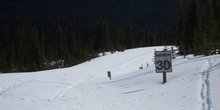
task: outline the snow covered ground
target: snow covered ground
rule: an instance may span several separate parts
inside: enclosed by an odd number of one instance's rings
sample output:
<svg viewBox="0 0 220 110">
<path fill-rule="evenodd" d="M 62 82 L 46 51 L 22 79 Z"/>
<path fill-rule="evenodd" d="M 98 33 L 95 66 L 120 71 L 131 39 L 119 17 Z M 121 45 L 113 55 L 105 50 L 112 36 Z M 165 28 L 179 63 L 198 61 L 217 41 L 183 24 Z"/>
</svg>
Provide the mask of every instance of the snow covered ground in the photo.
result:
<svg viewBox="0 0 220 110">
<path fill-rule="evenodd" d="M 118 52 L 94 59 L 90 61 L 68 68 L 58 69 L 46 71 L 21 73 L 0 74 L 0 110 L 220 110 L 220 63 L 220 55 L 215 55 L 206 57 L 200 56 L 197 57 L 189 56 L 185 59 L 181 56 L 173 60 L 173 72 L 167 74 L 167 84 L 162 84 L 162 73 L 155 73 L 155 66 L 152 59 L 154 55 L 154 48 L 158 51 L 162 50 L 165 47 L 146 47 L 144 48 L 131 49 L 123 52 Z M 107 76 L 107 71 L 111 71 L 112 75 L 112 81 Z M 139 70 L 139 67 L 143 64 L 144 68 Z M 147 62 L 150 67 L 145 67 Z"/>
</svg>

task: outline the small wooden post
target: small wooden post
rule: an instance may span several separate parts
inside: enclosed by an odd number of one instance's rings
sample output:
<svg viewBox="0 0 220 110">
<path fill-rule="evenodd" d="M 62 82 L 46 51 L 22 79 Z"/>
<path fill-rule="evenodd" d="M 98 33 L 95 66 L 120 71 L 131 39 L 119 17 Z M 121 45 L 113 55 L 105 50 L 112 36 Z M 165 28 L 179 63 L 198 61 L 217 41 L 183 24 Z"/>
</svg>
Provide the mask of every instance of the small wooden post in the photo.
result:
<svg viewBox="0 0 220 110">
<path fill-rule="evenodd" d="M 139 66 L 139 69 L 143 69 L 143 63 L 140 68 Z"/>
<path fill-rule="evenodd" d="M 166 74 L 166 72 L 163 72 L 163 83 L 164 85 L 167 81 Z"/>
<path fill-rule="evenodd" d="M 107 71 L 107 74 L 111 81 L 111 72 L 109 71 Z"/>
</svg>

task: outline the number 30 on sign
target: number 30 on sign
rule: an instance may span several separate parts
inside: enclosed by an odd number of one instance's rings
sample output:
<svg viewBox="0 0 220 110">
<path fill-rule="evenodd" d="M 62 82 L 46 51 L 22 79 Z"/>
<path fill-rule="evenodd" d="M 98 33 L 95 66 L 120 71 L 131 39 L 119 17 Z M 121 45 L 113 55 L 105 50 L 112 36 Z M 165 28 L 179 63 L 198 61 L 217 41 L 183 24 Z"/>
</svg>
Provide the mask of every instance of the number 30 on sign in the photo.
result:
<svg viewBox="0 0 220 110">
<path fill-rule="evenodd" d="M 171 52 L 169 51 L 156 51 L 155 54 L 155 65 L 156 73 L 171 72 L 172 72 L 172 67 L 171 56 Z"/>
</svg>

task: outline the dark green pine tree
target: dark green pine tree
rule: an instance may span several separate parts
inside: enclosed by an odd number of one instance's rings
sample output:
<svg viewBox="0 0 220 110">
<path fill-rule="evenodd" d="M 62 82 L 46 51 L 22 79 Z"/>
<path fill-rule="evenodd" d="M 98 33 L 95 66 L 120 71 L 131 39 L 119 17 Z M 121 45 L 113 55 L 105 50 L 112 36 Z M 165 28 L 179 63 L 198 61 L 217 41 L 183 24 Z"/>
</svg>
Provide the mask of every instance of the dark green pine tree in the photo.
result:
<svg viewBox="0 0 220 110">
<path fill-rule="evenodd" d="M 32 62 L 32 66 L 33 64 L 34 69 L 32 70 L 36 71 L 40 69 L 44 69 L 43 64 L 44 63 L 46 62 L 45 55 L 45 54 L 42 48 L 44 47 L 41 47 L 42 45 L 41 46 L 39 42 L 40 38 L 39 40 L 39 36 L 38 32 L 39 33 L 36 27 L 34 28 L 32 33 L 33 33 L 32 39 L 33 41 L 32 40 L 33 44 L 33 52 L 32 50 L 33 58 L 31 58 L 35 61 Z M 37 65 L 36 66 L 35 68 L 34 66 Z"/>
<path fill-rule="evenodd" d="M 147 46 L 145 32 L 144 31 L 140 31 L 138 28 L 135 32 L 136 33 L 135 37 L 136 35 L 136 40 L 137 42 L 136 41 L 136 46 L 141 47 Z"/>
<path fill-rule="evenodd" d="M 154 46 L 158 45 L 157 42 L 157 34 L 156 36 L 157 32 L 155 31 L 149 30 L 147 37 L 148 37 L 149 44 L 150 46 Z"/>
<path fill-rule="evenodd" d="M 27 46 L 28 46 L 27 42 L 28 43 L 27 39 L 25 35 L 26 35 L 25 33 L 24 24 L 23 24 L 17 28 L 16 37 L 17 35 L 18 41 L 17 50 L 17 54 L 16 59 L 18 59 L 16 65 L 16 66 L 20 72 L 23 71 L 25 71 L 26 65 L 25 58 L 28 52 L 26 51 L 28 51 Z"/>
<path fill-rule="evenodd" d="M 206 55 L 206 56 L 210 54 L 209 50 L 210 46 L 209 48 L 209 43 L 205 35 L 204 37 L 203 35 L 201 43 L 202 47 L 201 50 L 202 54 Z"/>
<path fill-rule="evenodd" d="M 3 73 L 8 71 L 7 61 L 6 57 L 7 58 L 6 52 L 5 51 L 4 40 L 4 36 L 1 36 L 0 39 L 0 48 L 1 52 L 0 57 L 0 63 L 1 61 L 0 66 L 0 73 L 3 72 Z"/>
<path fill-rule="evenodd" d="M 215 17 L 216 21 L 218 24 L 218 31 L 214 44 L 215 42 L 215 48 L 220 48 L 220 0 L 214 0 L 213 3 L 215 13 Z"/>
<path fill-rule="evenodd" d="M 149 35 L 150 31 L 149 30 L 145 30 L 145 34 L 147 46 L 151 46 L 150 37 Z"/>
<path fill-rule="evenodd" d="M 9 71 L 7 57 L 7 55 L 4 48 L 3 50 L 2 48 L 1 52 L 0 59 L 1 64 L 0 62 L 0 72 L 3 72 L 4 73 Z"/>
<path fill-rule="evenodd" d="M 219 3 L 217 10 L 216 8 L 217 12 L 218 17 L 217 15 L 218 27 L 218 37 L 217 35 L 218 38 L 217 40 L 219 44 L 220 42 L 220 0 L 218 0 L 218 4 Z M 220 47 L 220 46 L 218 47 L 219 49 Z"/>
<path fill-rule="evenodd" d="M 219 21 L 220 17 L 220 0 L 213 0 L 213 4 L 214 10 L 216 21 Z M 219 3 L 219 4 L 218 5 L 218 3 Z"/>
<path fill-rule="evenodd" d="M 95 41 L 94 42 L 94 47 L 97 52 L 109 51 L 111 46 L 110 39 L 109 29 L 107 19 L 103 20 L 101 16 L 100 18 L 96 24 L 94 32 Z"/>
<path fill-rule="evenodd" d="M 13 55 L 14 50 L 12 48 L 13 43 L 12 40 L 11 36 L 12 38 L 12 33 L 9 31 L 11 31 L 7 25 L 4 31 L 3 38 L 3 43 L 2 41 L 3 44 L 2 45 L 5 52 L 3 53 L 6 55 L 5 60 L 8 61 L 4 63 L 4 64 L 7 68 L 8 73 L 10 70 L 11 72 L 11 63 L 13 62 L 8 62 L 11 61 L 13 59 L 14 53 Z M 5 70 L 6 72 L 6 69 Z"/>
<path fill-rule="evenodd" d="M 129 19 L 127 20 L 122 21 L 120 28 L 121 28 L 120 36 L 120 40 L 123 46 L 125 46 L 127 48 L 131 48 L 135 47 L 135 41 L 136 43 L 134 35 L 134 31 L 132 27 L 130 19 Z"/>
<path fill-rule="evenodd" d="M 39 55 L 40 54 L 39 63 L 38 67 L 39 67 L 40 70 L 44 70 L 49 69 L 48 64 L 47 66 L 48 59 L 47 59 L 45 51 L 46 51 L 45 44 L 46 46 L 45 42 L 46 44 L 45 37 L 43 31 L 41 31 L 41 34 L 39 40 L 39 46 L 41 51 L 40 52 L 39 54 L 39 50 L 37 51 Z"/>
<path fill-rule="evenodd" d="M 10 45 L 10 54 L 9 52 L 10 56 L 10 57 L 8 61 L 10 61 L 9 64 L 9 71 L 13 72 L 17 72 L 17 70 L 15 66 L 16 62 L 15 57 L 16 56 L 15 53 L 15 48 L 13 43 L 11 44 Z"/>
<path fill-rule="evenodd" d="M 39 69 L 38 68 L 38 64 L 37 66 L 35 59 L 32 64 L 31 71 L 38 71 Z"/>
<path fill-rule="evenodd" d="M 167 42 L 165 41 L 168 40 L 167 36 L 166 35 L 164 29 L 163 31 L 163 27 L 162 24 L 159 28 L 158 34 L 157 37 L 158 41 L 157 44 L 160 45 L 166 45 Z"/>
<path fill-rule="evenodd" d="M 195 29 L 194 32 L 193 40 L 192 51 L 195 56 L 202 54 L 201 50 L 202 52 L 201 48 L 202 50 L 202 44 L 201 46 L 202 42 L 201 44 L 202 39 L 201 35 L 202 36 L 201 32 L 201 28 L 197 29 Z"/>
<path fill-rule="evenodd" d="M 75 61 L 76 59 L 77 49 L 78 47 L 77 46 L 76 35 L 72 25 L 69 25 L 69 32 L 67 37 L 68 47 L 68 52 L 69 56 L 68 54 L 68 59 L 67 59 L 70 65 L 72 65 L 76 63 Z"/>
<path fill-rule="evenodd" d="M 120 31 L 117 31 L 116 28 L 114 28 L 112 34 L 113 40 L 111 41 L 114 41 L 114 46 L 117 51 L 124 51 L 125 48 L 121 45 L 120 36 Z"/>
<path fill-rule="evenodd" d="M 210 51 L 214 49 L 214 45 L 212 45 L 216 42 L 217 38 L 216 36 L 219 36 L 217 35 L 218 33 L 218 28 L 217 30 L 218 26 L 217 23 L 215 19 L 214 8 L 211 2 L 211 0 L 208 0 L 208 2 L 205 8 L 203 16 L 202 29 L 202 37 L 205 37 L 202 39 L 206 40 L 207 40 L 207 41 L 206 45 L 202 45 L 208 48 L 204 51 L 208 51 L 206 52 L 202 52 L 206 54 L 204 55 L 213 54 L 209 52 L 212 52 Z"/>
<path fill-rule="evenodd" d="M 186 54 L 192 53 L 194 53 L 190 51 L 193 46 L 193 39 L 195 31 L 196 30 L 198 30 L 200 23 L 200 6 L 198 0 L 191 0 L 190 4 L 188 0 L 187 1 L 186 6 L 186 10 L 184 25 L 184 34 L 183 45 L 185 46 Z"/>
<path fill-rule="evenodd" d="M 184 41 L 185 40 L 184 35 L 185 37 L 184 33 L 185 31 L 184 24 L 185 20 L 184 22 L 184 17 L 183 6 L 184 8 L 183 3 L 183 2 L 184 1 L 180 0 L 180 4 L 179 9 L 177 21 L 174 25 L 174 33 L 173 42 L 175 42 L 177 46 L 178 46 L 180 51 L 178 52 L 182 55 L 186 54 L 185 51 L 186 53 L 185 48 L 186 50 L 186 45 Z"/>
<path fill-rule="evenodd" d="M 220 0 L 218 1 L 219 3 L 217 10 L 217 14 L 218 16 L 217 17 L 219 26 L 218 26 L 220 30 Z"/>
<path fill-rule="evenodd" d="M 102 24 L 102 20 L 101 16 L 99 20 L 96 24 L 95 28 L 94 32 L 95 30 L 94 35 L 95 39 L 94 48 L 95 50 L 100 52 L 104 47 L 104 41 L 106 45 L 107 42 L 105 42 L 104 37 L 102 36 L 104 36 Z"/>
<path fill-rule="evenodd" d="M 64 60 L 67 56 L 68 49 L 67 48 L 67 39 L 64 33 L 64 31 L 62 27 L 60 26 L 62 25 L 59 25 L 56 30 L 55 35 L 54 42 L 56 54 L 57 58 L 56 56 L 56 61 L 59 60 Z"/>
<path fill-rule="evenodd" d="M 107 40 L 104 42 L 108 42 L 105 44 L 106 46 L 105 45 L 106 51 L 112 51 L 114 47 L 113 48 L 113 44 L 112 44 L 110 35 L 108 21 L 106 17 L 103 22 L 104 22 L 103 25 L 105 38 L 103 39 Z"/>
<path fill-rule="evenodd" d="M 77 42 L 77 47 L 78 47 L 76 55 L 77 61 L 77 63 L 80 63 L 82 61 L 84 54 L 83 56 L 83 52 L 84 46 L 83 41 L 85 37 L 85 35 L 82 27 L 78 27 L 76 32 Z"/>
</svg>

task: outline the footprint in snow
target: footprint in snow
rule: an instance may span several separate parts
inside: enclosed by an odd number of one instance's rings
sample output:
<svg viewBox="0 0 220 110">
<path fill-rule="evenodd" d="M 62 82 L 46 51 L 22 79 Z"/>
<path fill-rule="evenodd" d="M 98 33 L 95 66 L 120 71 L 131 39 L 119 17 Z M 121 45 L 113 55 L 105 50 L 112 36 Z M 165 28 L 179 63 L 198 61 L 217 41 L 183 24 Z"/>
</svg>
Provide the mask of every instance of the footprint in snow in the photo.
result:
<svg viewBox="0 0 220 110">
<path fill-rule="evenodd" d="M 182 96 L 182 98 L 186 98 L 186 96 Z"/>
</svg>

